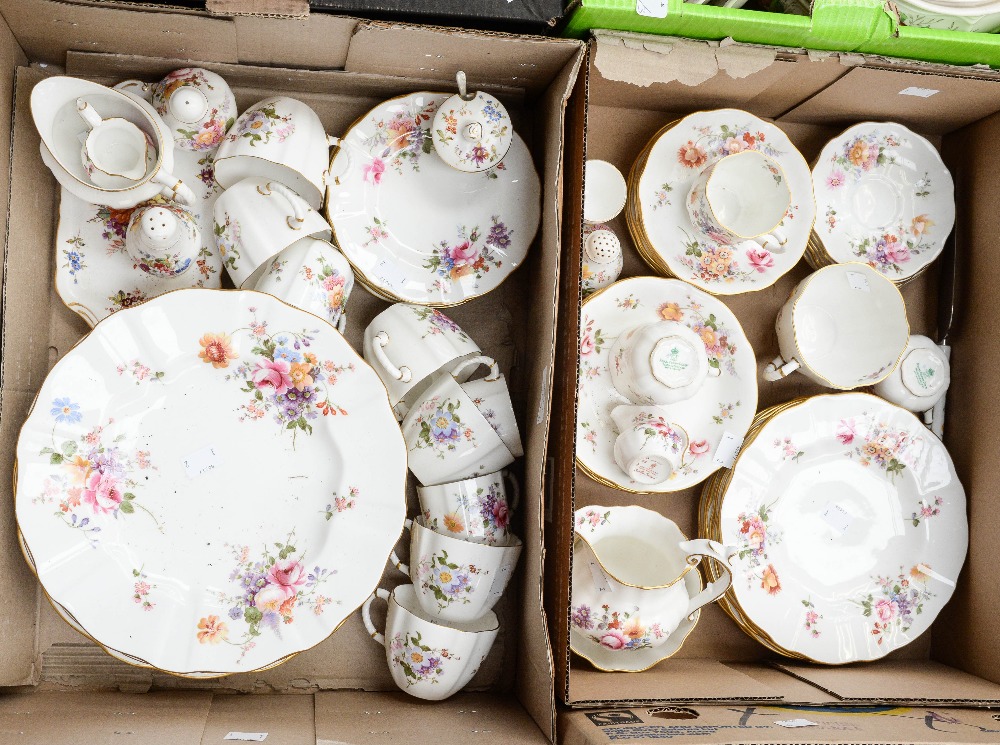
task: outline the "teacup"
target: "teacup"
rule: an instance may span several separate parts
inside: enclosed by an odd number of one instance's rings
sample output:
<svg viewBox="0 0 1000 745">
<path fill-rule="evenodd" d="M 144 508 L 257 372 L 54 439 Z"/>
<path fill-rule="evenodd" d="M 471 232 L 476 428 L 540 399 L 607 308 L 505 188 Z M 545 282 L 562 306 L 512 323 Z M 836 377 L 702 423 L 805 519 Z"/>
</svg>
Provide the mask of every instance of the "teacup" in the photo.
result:
<svg viewBox="0 0 1000 745">
<path fill-rule="evenodd" d="M 702 607 L 719 599 L 732 584 L 730 562 L 740 549 L 705 539 L 687 540 L 675 523 L 657 512 L 636 506 L 616 507 L 589 506 L 577 510 L 572 567 L 572 630 L 607 649 L 627 655 L 631 652 L 671 645 L 678 648 L 692 628 Z M 703 557 L 714 559 L 724 571 L 721 578 L 702 589 L 697 565 Z"/>
<path fill-rule="evenodd" d="M 148 273 L 165 277 L 179 276 L 188 270 L 195 261 L 202 247 L 200 230 L 196 220 L 191 213 L 174 204 L 165 203 L 144 205 L 133 212 L 126 231 L 125 244 L 126 251 L 141 269 Z"/>
<path fill-rule="evenodd" d="M 397 302 L 374 318 L 365 331 L 363 342 L 363 356 L 376 372 L 388 390 L 390 401 L 399 420 L 410 408 L 409 404 L 420 396 L 439 374 L 452 369 L 458 362 L 481 354 L 480 348 L 453 320 L 437 309 Z M 459 382 L 465 382 L 474 370 L 470 368 L 461 372 L 457 378 Z"/>
<path fill-rule="evenodd" d="M 909 329 L 903 297 L 894 283 L 866 264 L 850 262 L 823 267 L 798 284 L 778 314 L 776 324 L 780 355 L 766 366 L 763 375 L 766 380 L 776 381 L 797 370 L 819 384 L 830 388 L 848 390 L 880 382 L 892 372 L 904 353 L 909 337 Z"/>
<path fill-rule="evenodd" d="M 424 524 L 431 529 L 441 533 L 472 542 L 502 545 L 508 541 L 510 516 L 519 503 L 519 489 L 513 476 L 505 470 L 473 478 L 432 486 L 417 486 L 417 493 Z M 512 498 L 508 500 L 505 482 L 509 482 Z"/>
<path fill-rule="evenodd" d="M 874 392 L 883 398 L 910 411 L 917 412 L 930 412 L 933 408 L 945 395 L 950 383 L 950 366 L 948 358 L 941 348 L 925 335 L 911 335 L 901 361 L 891 374 L 874 387 Z M 929 416 L 924 418 L 928 424 L 932 423 Z"/>
<path fill-rule="evenodd" d="M 386 659 L 394 681 L 406 693 L 425 700 L 444 700 L 465 687 L 474 676 L 490 650 L 499 630 L 499 621 L 492 611 L 469 623 L 446 623 L 427 614 L 419 605 L 413 584 L 397 586 L 391 593 L 379 587 L 361 608 L 362 619 L 372 638 L 386 648 Z M 388 603 L 384 634 L 378 631 L 371 619 L 370 607 L 377 597 Z"/>
<path fill-rule="evenodd" d="M 483 415 L 500 436 L 507 447 L 515 457 L 520 457 L 524 454 L 523 447 L 507 383 L 494 360 L 488 357 L 477 357 L 462 362 L 450 372 L 457 379 L 465 374 L 471 366 L 487 365 L 491 371 L 486 377 L 462 383 L 462 387 Z"/>
<path fill-rule="evenodd" d="M 787 243 L 787 237 L 779 228 L 791 204 L 791 192 L 779 163 L 754 149 L 725 156 L 704 169 L 695 180 L 688 195 L 687 206 L 692 221 L 701 231 L 714 240 L 726 244 L 738 243 L 751 249 L 777 251 Z"/>
<path fill-rule="evenodd" d="M 619 335 L 611 347 L 609 371 L 611 380 L 617 391 L 635 404 L 662 405 L 674 403 L 688 399 L 695 395 L 708 376 L 717 377 L 721 371 L 717 364 L 711 365 L 704 344 L 700 337 L 684 324 L 674 321 L 660 321 L 635 327 Z"/>
<path fill-rule="evenodd" d="M 647 406 L 619 405 L 610 414 L 620 433 L 614 443 L 613 454 L 615 462 L 632 480 L 645 485 L 656 485 L 665 482 L 679 468 L 683 455 L 689 444 L 689 438 L 685 430 L 678 424 L 668 420 L 663 409 Z"/>
<path fill-rule="evenodd" d="M 205 151 L 217 148 L 224 138 L 228 129 L 234 124 L 237 113 L 236 100 L 229 86 L 220 75 L 202 68 L 183 68 L 174 71 L 158 82 L 150 86 L 151 102 L 172 132 L 175 145 L 180 148 L 195 151 Z"/>
<path fill-rule="evenodd" d="M 343 333 L 346 326 L 346 303 L 354 285 L 354 276 L 350 264 L 340 251 L 328 242 L 317 238 L 307 237 L 300 239 L 277 254 L 263 265 L 264 271 L 253 285 L 253 289 L 270 294 L 292 305 L 326 319 Z"/>
<path fill-rule="evenodd" d="M 322 205 L 330 159 L 329 148 L 339 143 L 338 139 L 328 137 L 317 114 L 306 104 L 288 97 L 272 97 L 259 102 L 243 112 L 229 130 L 216 155 L 214 168 L 217 182 L 225 189 L 248 177 L 258 177 L 285 184 L 302 196 L 312 209 L 318 209 Z"/>
<path fill-rule="evenodd" d="M 408 467 L 422 485 L 429 486 L 471 478 L 496 471 L 509 465 L 515 458 L 491 423 L 481 412 L 453 375 L 446 373 L 438 376 L 403 418 L 401 428 L 408 451 Z"/>
<path fill-rule="evenodd" d="M 224 266 L 236 286 L 252 287 L 266 268 L 265 263 L 286 247 L 306 236 L 330 239 L 330 225 L 296 193 L 282 183 L 255 177 L 242 180 L 220 194 L 214 205 L 214 232 Z"/>
<path fill-rule="evenodd" d="M 390 557 L 395 567 L 411 578 L 420 607 L 430 616 L 452 622 L 468 622 L 480 618 L 494 607 L 504 592 L 524 546 L 519 538 L 510 534 L 507 545 L 492 545 L 472 542 L 448 536 L 428 528 L 418 519 L 405 521 L 406 529 L 411 532 L 409 565 L 401 562 L 394 551 Z"/>
</svg>

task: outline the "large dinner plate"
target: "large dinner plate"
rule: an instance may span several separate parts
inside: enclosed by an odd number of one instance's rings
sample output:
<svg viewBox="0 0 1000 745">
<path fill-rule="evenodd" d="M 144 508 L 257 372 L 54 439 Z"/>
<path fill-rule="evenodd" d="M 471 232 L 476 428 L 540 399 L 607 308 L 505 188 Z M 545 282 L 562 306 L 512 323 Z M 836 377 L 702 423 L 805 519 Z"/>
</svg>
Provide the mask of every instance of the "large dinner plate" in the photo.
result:
<svg viewBox="0 0 1000 745">
<path fill-rule="evenodd" d="M 380 379 L 333 328 L 318 318 L 261 293 L 191 289 L 173 292 L 107 318 L 58 362 L 44 382 L 17 445 L 16 514 L 26 552 L 46 593 L 83 631 L 121 659 L 183 675 L 202 676 L 260 669 L 323 642 L 377 585 L 405 516 L 405 448 Z"/>
<path fill-rule="evenodd" d="M 460 304 L 494 289 L 522 263 L 535 236 L 540 218 L 540 182 L 529 151 L 517 133 L 504 160 L 483 173 L 466 173 L 448 166 L 434 150 L 430 130 L 438 108 L 448 95 L 422 92 L 385 101 L 359 120 L 345 134 L 331 164 L 326 213 L 339 246 L 352 265 L 359 280 L 385 299 L 442 307 Z"/>
<path fill-rule="evenodd" d="M 715 501 L 707 536 L 742 548 L 732 567 L 734 582 L 728 597 L 745 629 L 790 655 L 828 664 L 875 660 L 907 644 L 925 632 L 951 596 L 966 556 L 968 541 L 965 494 L 944 445 L 911 413 L 866 393 L 819 395 L 778 409 L 759 429 L 755 428 L 729 475 L 706 487 L 706 498 Z"/>
</svg>

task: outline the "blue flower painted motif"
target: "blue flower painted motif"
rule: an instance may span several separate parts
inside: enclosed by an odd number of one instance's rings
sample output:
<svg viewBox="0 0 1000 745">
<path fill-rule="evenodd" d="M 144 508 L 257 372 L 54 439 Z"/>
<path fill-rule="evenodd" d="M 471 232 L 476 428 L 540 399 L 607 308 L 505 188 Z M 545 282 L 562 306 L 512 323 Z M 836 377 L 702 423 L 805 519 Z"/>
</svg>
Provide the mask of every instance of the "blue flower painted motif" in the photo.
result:
<svg viewBox="0 0 1000 745">
<path fill-rule="evenodd" d="M 58 423 L 76 423 L 81 421 L 82 417 L 79 404 L 72 402 L 69 398 L 63 398 L 54 399 L 50 413 Z"/>
</svg>

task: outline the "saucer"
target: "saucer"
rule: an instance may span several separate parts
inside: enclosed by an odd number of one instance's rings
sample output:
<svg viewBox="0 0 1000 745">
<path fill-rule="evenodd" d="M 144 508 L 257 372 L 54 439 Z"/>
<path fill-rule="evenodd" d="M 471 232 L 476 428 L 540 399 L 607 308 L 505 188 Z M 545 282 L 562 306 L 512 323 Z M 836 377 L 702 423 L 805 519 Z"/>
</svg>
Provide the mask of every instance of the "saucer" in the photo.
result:
<svg viewBox="0 0 1000 745">
<path fill-rule="evenodd" d="M 202 246 L 194 265 L 180 275 L 169 277 L 142 271 L 125 250 L 125 234 L 132 213 L 143 206 L 163 201 L 159 197 L 129 209 L 118 210 L 85 202 L 64 188 L 60 188 L 59 222 L 56 237 L 56 291 L 66 306 L 78 314 L 91 327 L 114 312 L 174 290 L 196 287 L 217 288 L 221 286 L 222 262 L 217 250 L 214 231 L 213 205 L 221 189 L 214 181 L 213 153 L 191 151 L 177 148 L 174 153 L 176 175 L 189 185 L 197 198 L 194 206 L 187 208 L 195 217 L 200 230 Z"/>
<path fill-rule="evenodd" d="M 522 138 L 515 132 L 508 154 L 490 170 L 468 174 L 446 164 L 432 145 L 431 128 L 438 108 L 448 95 L 422 92 L 385 101 L 359 120 L 345 134 L 331 162 L 326 211 L 337 244 L 349 260 L 359 281 L 385 299 L 442 307 L 460 304 L 493 290 L 522 263 L 535 236 L 540 221 L 540 182 L 530 154 Z"/>
<path fill-rule="evenodd" d="M 750 424 L 757 406 L 756 357 L 736 317 L 722 301 L 678 280 L 655 277 L 636 277 L 619 281 L 587 298 L 582 306 L 576 460 L 582 469 L 601 483 L 633 493 L 662 493 L 678 491 L 699 483 L 723 465 L 720 442 L 735 450 Z M 612 384 L 608 367 L 610 349 L 618 335 L 634 327 L 663 320 L 679 321 L 695 331 L 705 344 L 710 366 L 720 368 L 720 376 L 707 378 L 695 397 L 663 408 L 664 416 L 688 432 L 689 444 L 677 469 L 666 482 L 652 487 L 631 480 L 614 461 L 613 450 L 618 431 L 609 413 L 618 405 L 630 403 Z"/>
<path fill-rule="evenodd" d="M 825 664 L 876 660 L 914 640 L 929 627 L 951 595 L 965 559 L 968 539 L 964 492 L 945 448 L 911 413 L 868 394 L 848 393 L 808 397 L 761 413 L 732 470 L 716 476 L 706 487 L 702 508 L 702 530 L 714 539 L 729 540 L 743 549 L 733 563 L 734 582 L 722 605 L 746 632 L 782 654 Z"/>
<path fill-rule="evenodd" d="M 627 223 L 640 254 L 656 272 L 682 279 L 711 294 L 730 295 L 768 288 L 798 263 L 806 248 L 816 214 L 809 168 L 804 159 L 781 129 L 742 110 L 723 109 L 692 114 L 661 129 L 638 157 L 629 176 Z M 689 191 L 703 169 L 724 156 L 753 149 L 775 160 L 786 176 L 793 200 L 780 226 L 787 236 L 787 243 L 779 250 L 755 249 L 737 245 L 726 236 L 710 236 L 692 222 L 686 204 Z"/>
<path fill-rule="evenodd" d="M 615 609 L 613 598 L 608 597 L 608 606 L 594 609 L 585 605 L 573 606 L 571 610 L 570 649 L 601 671 L 641 672 L 674 655 L 694 629 L 700 617 L 700 609 L 692 617 L 685 617 L 660 646 L 650 648 L 646 629 L 635 629 L 628 646 L 614 649 L 601 643 L 602 626 L 606 626 L 605 618 L 616 612 L 631 612 L 631 608 Z M 574 528 L 578 531 L 586 529 L 588 539 L 596 543 L 602 538 L 629 540 L 633 536 L 617 526 L 613 517 L 614 508 L 602 514 L 586 507 L 576 511 Z M 692 567 L 692 571 L 684 571 L 684 581 L 689 597 L 694 597 L 703 589 L 700 573 Z"/>
<path fill-rule="evenodd" d="M 106 319 L 58 362 L 45 381 L 18 439 L 15 511 L 26 554 L 45 591 L 85 633 L 122 659 L 180 675 L 204 677 L 262 669 L 325 640 L 376 586 L 405 516 L 405 448 L 380 379 L 331 326 L 262 292 L 191 290 L 173 292 Z"/>
<path fill-rule="evenodd" d="M 917 275 L 939 256 L 955 222 L 955 203 L 953 179 L 934 146 L 926 139 L 897 123 L 861 123 L 846 130 L 823 148 L 812 173 L 818 217 L 808 258 L 815 268 L 824 264 L 863 261 L 893 281 L 902 282 Z"/>
</svg>

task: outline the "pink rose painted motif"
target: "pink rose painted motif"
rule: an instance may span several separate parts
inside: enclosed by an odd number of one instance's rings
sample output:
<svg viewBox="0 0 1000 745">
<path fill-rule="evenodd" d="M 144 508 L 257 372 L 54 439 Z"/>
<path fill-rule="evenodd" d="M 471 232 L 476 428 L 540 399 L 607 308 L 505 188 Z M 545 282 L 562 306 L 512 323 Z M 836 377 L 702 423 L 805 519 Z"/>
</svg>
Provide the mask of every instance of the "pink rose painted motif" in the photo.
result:
<svg viewBox="0 0 1000 745">
<path fill-rule="evenodd" d="M 295 130 L 295 124 L 290 115 L 279 113 L 276 100 L 267 100 L 259 103 L 244 113 L 230 130 L 227 136 L 231 142 L 235 142 L 241 138 L 247 140 L 252 148 L 260 144 L 268 144 L 273 140 L 278 143 L 284 142 Z"/>
<path fill-rule="evenodd" d="M 69 527 L 82 532 L 94 548 L 99 543 L 102 527 L 107 527 L 107 520 L 117 520 L 141 510 L 159 526 L 156 516 L 140 501 L 141 489 L 150 472 L 157 470 L 152 464 L 150 451 L 123 449 L 119 444 L 125 439 L 125 435 L 112 436 L 114 419 L 85 431 L 79 430 L 84 418 L 80 406 L 67 396 L 52 401 L 50 412 L 53 419 L 53 434 L 51 446 L 42 448 L 39 455 L 48 455 L 51 472 L 42 483 L 42 493 L 31 498 L 34 505 L 56 507 L 53 515 Z M 55 431 L 75 430 L 80 433 L 57 442 Z"/>
<path fill-rule="evenodd" d="M 458 241 L 453 243 L 443 239 L 434 249 L 432 254 L 422 266 L 435 276 L 433 286 L 444 291 L 448 290 L 454 282 L 470 276 L 477 280 L 481 279 L 492 269 L 499 269 L 503 264 L 503 253 L 511 244 L 511 236 L 512 232 L 498 216 L 494 215 L 489 231 L 483 239 L 478 225 L 470 230 L 463 226 L 458 229 Z"/>
<path fill-rule="evenodd" d="M 611 511 L 609 510 L 602 513 L 592 509 L 589 509 L 576 517 L 576 530 L 579 532 L 586 530 L 592 533 L 597 528 L 610 523 Z"/>
<path fill-rule="evenodd" d="M 212 108 L 200 127 L 188 128 L 177 126 L 174 130 L 174 139 L 177 146 L 185 149 L 197 151 L 212 150 L 220 145 L 228 129 L 234 124 L 236 111 L 228 97 L 221 107 Z M 160 82 L 152 86 L 152 104 L 160 116 L 168 114 L 168 99 L 182 86 L 193 86 L 202 87 L 210 91 L 215 89 L 203 71 L 193 68 L 183 68 L 172 72 Z"/>
<path fill-rule="evenodd" d="M 453 320 L 437 309 L 426 307 L 408 306 L 419 320 L 427 324 L 421 338 L 445 334 L 454 334 L 463 342 L 469 342 L 469 337 Z"/>
<path fill-rule="evenodd" d="M 823 615 L 818 613 L 815 604 L 808 598 L 801 601 L 805 609 L 804 623 L 804 627 L 811 638 L 818 638 L 821 634 L 819 627 L 819 621 L 823 619 Z"/>
<path fill-rule="evenodd" d="M 865 594 L 853 602 L 861 608 L 863 617 L 871 619 L 872 626 L 871 633 L 876 638 L 879 645 L 883 644 L 884 639 L 898 632 L 906 633 L 914 622 L 916 615 L 922 613 L 924 603 L 935 595 L 927 589 L 929 567 L 918 563 L 907 572 L 901 567 L 900 572 L 896 577 L 884 576 L 873 577 L 875 589 Z"/>
<path fill-rule="evenodd" d="M 743 569 L 748 588 L 758 584 L 771 595 L 775 594 L 781 589 L 777 573 L 772 564 L 768 563 L 769 557 L 768 553 L 770 546 L 781 544 L 782 532 L 771 523 L 771 505 L 761 504 L 756 510 L 741 512 L 737 517 L 738 529 L 736 541 L 739 551 L 737 557 L 743 564 Z"/>
<path fill-rule="evenodd" d="M 133 569 L 134 586 L 133 601 L 141 607 L 145 611 L 151 611 L 155 608 L 156 604 L 150 597 L 151 592 L 157 588 L 157 584 L 151 584 L 148 577 L 141 568 Z"/>
<path fill-rule="evenodd" d="M 306 612 L 321 615 L 326 605 L 335 601 L 319 592 L 320 586 L 338 572 L 316 566 L 311 569 L 305 561 L 305 551 L 297 547 L 294 530 L 283 541 L 264 547 L 260 554 L 253 554 L 249 546 L 228 544 L 235 566 L 230 577 L 237 590 L 218 594 L 219 602 L 230 606 L 225 621 L 216 615 L 207 615 L 199 620 L 195 634 L 199 644 L 229 644 L 241 647 L 241 659 L 256 646 L 256 639 L 267 632 L 280 636 L 282 626 L 294 623 L 297 613 Z"/>
<path fill-rule="evenodd" d="M 799 449 L 789 437 L 783 438 L 776 438 L 773 443 L 774 448 L 778 450 L 781 454 L 782 461 L 790 461 L 797 462 L 805 453 Z"/>
<path fill-rule="evenodd" d="M 362 166 L 365 180 L 370 183 L 379 184 L 387 166 L 401 176 L 406 165 L 413 171 L 419 171 L 422 156 L 431 153 L 433 148 L 431 125 L 437 106 L 435 102 L 421 108 L 410 99 L 406 99 L 386 118 L 373 117 L 368 121 L 373 133 L 363 141 L 366 149 L 375 155 L 375 160 Z M 377 161 L 382 166 L 374 166 Z"/>
<path fill-rule="evenodd" d="M 573 608 L 572 617 L 573 627 L 584 633 L 588 638 L 606 648 L 615 651 L 631 651 L 653 647 L 653 641 L 661 639 L 667 635 L 658 623 L 647 625 L 642 622 L 638 614 L 639 608 L 634 606 L 632 610 L 614 609 L 608 604 L 602 605 L 600 609 L 593 609 L 584 603 Z"/>
<path fill-rule="evenodd" d="M 885 423 L 872 420 L 867 423 L 866 431 L 859 437 L 860 443 L 852 436 L 850 441 L 854 446 L 846 452 L 847 457 L 856 458 L 862 466 L 874 466 L 883 471 L 893 480 L 905 471 L 909 459 L 908 450 L 913 442 L 919 442 L 921 438 L 915 438 L 905 430 L 898 430 L 891 428 Z M 843 444 L 843 439 L 838 432 L 838 438 Z"/>
<path fill-rule="evenodd" d="M 328 522 L 337 514 L 353 509 L 357 505 L 357 500 L 360 494 L 358 487 L 350 486 L 346 495 L 342 496 L 336 492 L 332 495 L 333 501 L 326 506 L 325 513 L 325 518 Z"/>
<path fill-rule="evenodd" d="M 225 380 L 240 384 L 240 389 L 248 394 L 248 400 L 239 409 L 239 421 L 258 421 L 269 415 L 276 424 L 292 433 L 293 445 L 298 432 L 312 435 L 312 422 L 320 416 L 347 415 L 348 411 L 332 399 L 333 389 L 340 375 L 355 372 L 354 363 L 339 364 L 331 360 L 321 360 L 309 349 L 319 329 L 270 333 L 267 321 L 258 318 L 256 308 L 250 307 L 250 325 L 230 333 L 216 332 L 205 333 L 199 341 L 199 359 L 217 369 L 226 369 Z"/>
<path fill-rule="evenodd" d="M 939 515 L 943 504 L 943 497 L 936 496 L 931 499 L 922 499 L 918 504 L 918 510 L 912 513 L 911 520 L 914 527 L 919 526 L 921 522 L 928 520 Z"/>
<path fill-rule="evenodd" d="M 145 382 L 161 382 L 165 374 L 163 371 L 154 371 L 148 366 L 144 364 L 138 359 L 133 359 L 127 362 L 119 364 L 116 368 L 116 372 L 121 376 L 129 375 L 138 386 Z"/>
<path fill-rule="evenodd" d="M 301 268 L 300 273 L 301 277 L 312 287 L 315 298 L 324 309 L 327 319 L 332 325 L 337 325 L 344 310 L 348 293 L 352 289 L 348 285 L 348 278 L 330 264 L 326 257 L 318 253 L 315 266 L 306 265 Z"/>
</svg>

